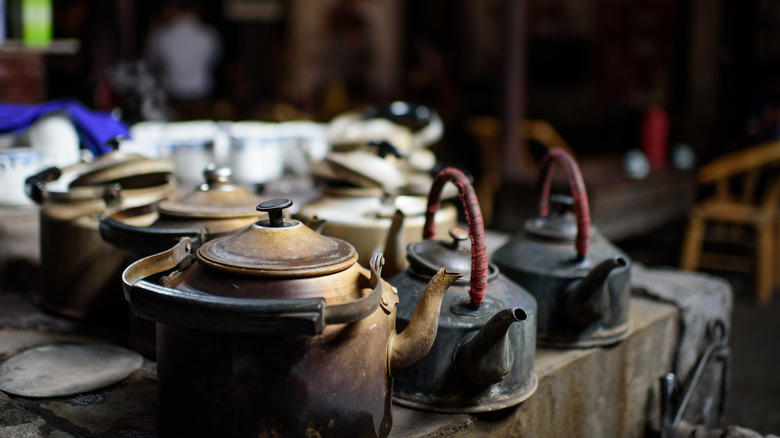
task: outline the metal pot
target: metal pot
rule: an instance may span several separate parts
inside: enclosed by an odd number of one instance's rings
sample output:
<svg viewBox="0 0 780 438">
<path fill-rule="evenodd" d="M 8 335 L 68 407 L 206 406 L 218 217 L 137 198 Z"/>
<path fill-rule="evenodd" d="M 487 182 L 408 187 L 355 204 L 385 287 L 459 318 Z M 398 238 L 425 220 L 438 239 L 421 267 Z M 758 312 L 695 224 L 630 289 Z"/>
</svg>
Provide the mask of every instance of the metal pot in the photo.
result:
<svg viewBox="0 0 780 438">
<path fill-rule="evenodd" d="M 507 276 L 530 291 L 537 299 L 539 310 L 537 326 L 539 345 L 566 347 L 586 347 L 611 344 L 626 338 L 630 332 L 629 309 L 631 260 L 627 255 L 608 241 L 591 225 L 587 193 L 577 164 L 567 152 L 557 149 L 550 151 L 541 162 L 538 182 L 541 188 L 540 215 L 526 222 L 524 232 L 497 250 L 492 259 Z M 557 160 L 567 173 L 573 196 L 549 196 L 553 165 Z"/>
<path fill-rule="evenodd" d="M 195 240 L 197 246 L 206 241 L 232 233 L 248 226 L 265 216 L 254 208 L 262 199 L 240 186 L 232 184 L 232 169 L 209 164 L 203 172 L 205 182 L 184 196 L 174 199 L 165 199 L 149 204 L 127 208 L 121 206 L 107 210 L 101 217 L 99 226 L 100 234 L 104 241 L 128 252 L 128 264 L 144 257 L 167 250 L 185 236 Z M 129 329 L 129 343 L 132 348 L 150 358 L 155 358 L 155 325 L 148 321 L 130 314 Z"/>
<path fill-rule="evenodd" d="M 393 275 L 406 269 L 406 246 L 410 243 L 419 240 L 422 235 L 425 222 L 425 214 L 426 198 L 418 196 L 393 196 L 383 195 L 381 189 L 370 192 L 363 189 L 352 190 L 332 188 L 326 190 L 323 197 L 302 207 L 296 216 L 304 221 L 310 221 L 315 217 L 323 222 L 319 228 L 322 234 L 346 240 L 356 247 L 358 254 L 363 254 L 357 262 L 366 267 L 369 261 L 368 255 L 379 249 L 386 253 L 386 274 Z M 434 220 L 440 231 L 436 238 L 447 239 L 447 230 L 457 224 L 457 209 L 451 205 L 446 205 L 436 213 Z M 404 213 L 404 219 L 400 229 L 393 230 L 393 214 L 397 209 Z"/>
<path fill-rule="evenodd" d="M 252 224 L 264 215 L 254 208 L 261 200 L 258 196 L 233 183 L 231 169 L 210 164 L 203 171 L 204 182 L 192 191 L 176 199 L 164 199 L 154 203 L 128 208 L 119 207 L 107 210 L 100 221 L 100 233 L 105 241 L 128 251 L 133 261 L 146 256 L 166 250 L 177 243 L 183 237 L 187 236 L 204 242 L 236 231 Z"/>
<path fill-rule="evenodd" d="M 532 395 L 537 386 L 537 377 L 533 370 L 536 344 L 536 302 L 530 294 L 499 273 L 498 269 L 487 261 L 484 227 L 481 214 L 471 182 L 459 171 L 448 167 L 437 175 L 430 193 L 425 231 L 425 240 L 410 244 L 408 248 L 409 269 L 390 279 L 390 283 L 399 289 L 400 301 L 398 312 L 399 328 L 411 321 L 414 307 L 421 297 L 426 278 L 441 268 L 464 274 L 451 288 L 443 301 L 438 333 L 431 351 L 418 365 L 395 375 L 394 402 L 405 406 L 441 412 L 484 412 L 497 410 L 518 404 Z M 451 242 L 432 240 L 435 233 L 434 212 L 439 208 L 441 187 L 448 181 L 453 182 L 458 188 L 465 208 L 469 231 L 457 228 L 450 231 Z M 462 242 L 471 238 L 471 248 L 467 248 Z"/>
<path fill-rule="evenodd" d="M 91 163 L 84 163 L 64 168 L 51 167 L 27 178 L 25 188 L 29 198 L 41 205 L 40 217 L 42 285 L 40 298 L 43 306 L 50 311 L 78 320 L 99 324 L 116 324 L 119 315 L 123 320 L 127 305 L 122 302 L 119 278 L 126 263 L 126 253 L 103 242 L 98 232 L 99 216 L 110 206 L 130 207 L 159 200 L 174 189 L 171 163 L 166 160 L 151 160 L 136 154 L 113 152 L 101 156 Z"/>
<path fill-rule="evenodd" d="M 401 333 L 395 333 L 396 290 L 380 278 L 383 259 L 379 252 L 370 261 L 370 271 L 358 266 L 356 249 L 346 242 L 318 234 L 298 221 L 283 219 L 282 210 L 293 205 L 288 199 L 278 199 L 259 204 L 258 209 L 269 213 L 269 220 L 257 222 L 241 232 L 207 242 L 196 251 L 192 240 L 186 237 L 170 250 L 135 262 L 124 271 L 125 296 L 135 314 L 157 322 L 158 433 L 162 436 L 359 436 L 363 437 L 386 436 L 391 429 L 391 375 L 418 362 L 433 344 L 443 292 L 460 276 L 440 270 L 432 279 L 413 322 Z"/>
</svg>

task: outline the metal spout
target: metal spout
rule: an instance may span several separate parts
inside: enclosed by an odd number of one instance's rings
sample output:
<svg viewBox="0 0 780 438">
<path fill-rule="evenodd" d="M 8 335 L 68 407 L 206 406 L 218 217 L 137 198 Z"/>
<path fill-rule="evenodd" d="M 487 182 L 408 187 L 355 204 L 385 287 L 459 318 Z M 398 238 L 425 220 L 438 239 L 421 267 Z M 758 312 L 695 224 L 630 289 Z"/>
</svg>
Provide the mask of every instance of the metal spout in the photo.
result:
<svg viewBox="0 0 780 438">
<path fill-rule="evenodd" d="M 397 208 L 392 216 L 392 220 L 386 238 L 384 252 L 385 259 L 389 262 L 382 273 L 382 277 L 387 279 L 391 278 L 407 267 L 398 265 L 397 261 L 402 258 L 399 254 L 399 249 L 404 242 L 403 226 L 405 217 L 403 212 Z"/>
<path fill-rule="evenodd" d="M 513 323 L 525 321 L 527 317 L 526 312 L 519 308 L 509 308 L 496 313 L 479 332 L 459 347 L 455 359 L 457 368 L 463 376 L 473 383 L 486 386 L 500 381 L 511 371 L 514 357 L 511 343 L 509 342 L 508 331 Z"/>
<path fill-rule="evenodd" d="M 580 324 L 586 325 L 602 318 L 606 315 L 610 305 L 610 296 L 606 280 L 613 269 L 626 266 L 628 261 L 621 257 L 616 257 L 604 261 L 591 270 L 589 275 L 571 287 L 566 295 L 564 307 L 569 319 Z"/>
<path fill-rule="evenodd" d="M 389 345 L 389 368 L 392 373 L 402 371 L 416 364 L 426 356 L 432 347 L 435 339 L 438 327 L 442 302 L 446 291 L 463 274 L 451 272 L 446 272 L 443 267 L 429 282 L 406 328 L 401 333 L 392 335 Z"/>
</svg>

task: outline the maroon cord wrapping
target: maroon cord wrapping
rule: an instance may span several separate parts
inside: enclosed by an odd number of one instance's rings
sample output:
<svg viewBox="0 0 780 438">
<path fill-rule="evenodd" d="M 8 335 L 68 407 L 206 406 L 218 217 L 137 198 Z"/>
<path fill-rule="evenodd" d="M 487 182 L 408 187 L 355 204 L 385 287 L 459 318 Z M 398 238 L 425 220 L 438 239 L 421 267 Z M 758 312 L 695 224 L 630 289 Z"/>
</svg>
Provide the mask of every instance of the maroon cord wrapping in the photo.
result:
<svg viewBox="0 0 780 438">
<path fill-rule="evenodd" d="M 590 226 L 591 218 L 589 208 L 588 197 L 585 186 L 579 167 L 573 157 L 563 149 L 552 149 L 544 156 L 540 165 L 540 171 L 537 183 L 540 188 L 540 216 L 544 217 L 549 214 L 549 196 L 555 161 L 561 164 L 567 175 L 574 200 L 574 211 L 577 218 L 577 225 L 578 229 L 575 246 L 580 258 L 585 257 L 589 249 L 590 235 Z"/>
<path fill-rule="evenodd" d="M 460 199 L 464 207 L 466 220 L 469 227 L 469 232 L 472 248 L 472 267 L 470 288 L 469 292 L 472 306 L 479 307 L 483 304 L 487 282 L 488 264 L 485 240 L 484 223 L 480 207 L 471 182 L 461 171 L 454 168 L 445 168 L 436 175 L 429 194 L 423 238 L 427 240 L 434 238 L 436 231 L 434 216 L 441 204 L 441 192 L 445 182 L 452 182 L 458 189 Z"/>
</svg>

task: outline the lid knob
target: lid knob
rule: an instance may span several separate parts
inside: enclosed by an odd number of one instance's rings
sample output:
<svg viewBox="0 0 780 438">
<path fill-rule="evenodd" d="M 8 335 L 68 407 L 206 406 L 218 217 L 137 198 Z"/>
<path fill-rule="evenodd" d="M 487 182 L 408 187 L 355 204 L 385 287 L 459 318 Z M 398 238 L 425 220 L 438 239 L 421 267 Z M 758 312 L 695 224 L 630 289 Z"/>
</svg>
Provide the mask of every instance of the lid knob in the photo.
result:
<svg viewBox="0 0 780 438">
<path fill-rule="evenodd" d="M 562 215 L 569 212 L 573 211 L 574 207 L 574 199 L 572 196 L 564 194 L 552 194 L 549 199 L 550 205 L 554 207 L 557 214 Z"/>
<path fill-rule="evenodd" d="M 284 227 L 283 210 L 292 206 L 293 204 L 292 200 L 284 198 L 277 198 L 272 200 L 266 201 L 261 203 L 256 207 L 257 211 L 268 213 L 269 217 L 270 226 L 275 227 Z"/>
<path fill-rule="evenodd" d="M 232 169 L 229 167 L 218 167 L 215 163 L 211 163 L 206 166 L 203 172 L 204 179 L 209 186 L 216 185 L 230 184 L 232 181 Z"/>
<path fill-rule="evenodd" d="M 461 246 L 461 242 L 470 239 L 469 231 L 461 227 L 455 226 L 457 227 L 452 227 L 449 231 L 449 235 L 453 240 L 451 245 L 451 249 L 456 250 L 460 250 Z"/>
</svg>

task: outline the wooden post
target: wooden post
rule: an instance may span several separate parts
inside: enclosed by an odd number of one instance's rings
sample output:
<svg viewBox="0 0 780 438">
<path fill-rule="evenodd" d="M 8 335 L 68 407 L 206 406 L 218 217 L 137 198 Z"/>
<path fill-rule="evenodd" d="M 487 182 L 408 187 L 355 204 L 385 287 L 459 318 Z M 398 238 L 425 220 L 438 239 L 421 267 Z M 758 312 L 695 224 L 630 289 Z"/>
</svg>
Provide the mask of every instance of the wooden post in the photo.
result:
<svg viewBox="0 0 780 438">
<path fill-rule="evenodd" d="M 522 172 L 519 166 L 524 146 L 522 138 L 521 123 L 524 118 L 525 103 L 526 49 L 526 18 L 527 0 L 506 0 L 505 5 L 506 24 L 505 33 L 506 48 L 505 55 L 504 102 L 503 126 L 502 179 L 506 182 L 517 181 Z"/>
</svg>

